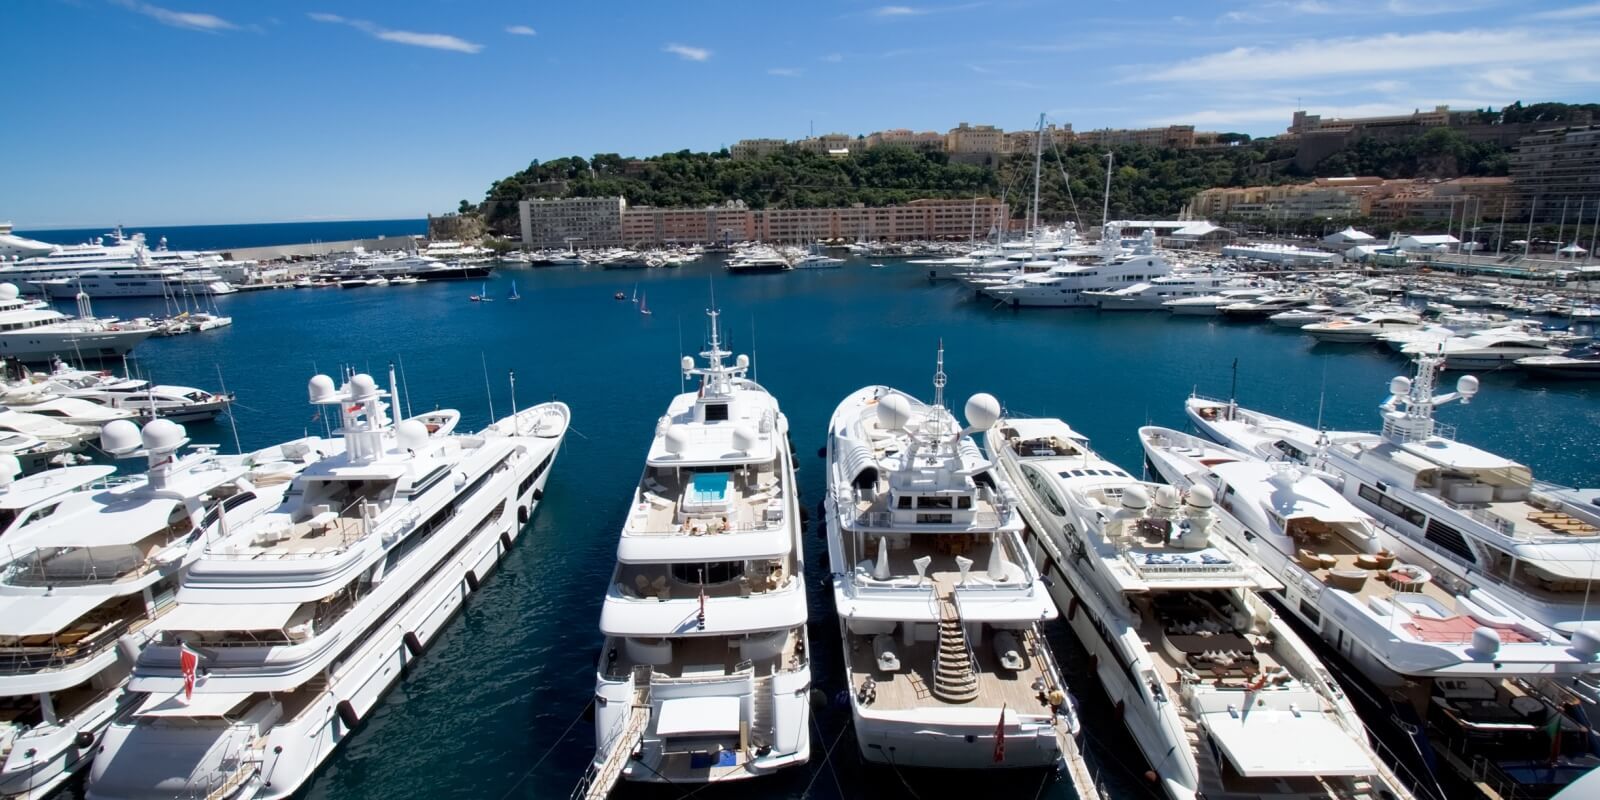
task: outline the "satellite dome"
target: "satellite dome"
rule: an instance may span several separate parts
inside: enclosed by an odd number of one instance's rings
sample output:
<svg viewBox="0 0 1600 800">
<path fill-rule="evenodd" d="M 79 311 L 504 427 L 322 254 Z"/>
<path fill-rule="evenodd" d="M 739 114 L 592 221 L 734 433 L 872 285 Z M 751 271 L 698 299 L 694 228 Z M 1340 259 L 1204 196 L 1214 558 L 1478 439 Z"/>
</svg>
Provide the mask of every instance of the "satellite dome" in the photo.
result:
<svg viewBox="0 0 1600 800">
<path fill-rule="evenodd" d="M 352 398 L 359 401 L 369 399 L 375 396 L 378 390 L 375 380 L 368 374 L 363 373 L 355 375 L 350 381 L 349 386 Z"/>
<path fill-rule="evenodd" d="M 1207 509 L 1211 508 L 1214 504 L 1214 494 L 1213 490 L 1206 486 L 1195 486 L 1189 493 L 1187 500 L 1188 504 L 1194 508 Z"/>
<path fill-rule="evenodd" d="M 8 283 L 0 283 L 0 300 L 13 300 L 17 298 L 20 293 L 18 288 L 15 284 L 7 282 Z"/>
<path fill-rule="evenodd" d="M 969 427 L 976 431 L 987 431 L 997 422 L 1001 413 L 1001 404 L 993 395 L 986 393 L 978 393 L 969 398 L 965 406 L 965 414 Z"/>
<path fill-rule="evenodd" d="M 1496 629 L 1486 626 L 1479 626 L 1473 631 L 1472 636 L 1471 650 L 1484 655 L 1491 655 L 1498 652 L 1502 642 L 1500 634 Z"/>
<path fill-rule="evenodd" d="M 669 427 L 665 434 L 665 448 L 669 454 L 680 455 L 688 445 L 688 435 L 680 425 L 674 425 Z"/>
<path fill-rule="evenodd" d="M 164 418 L 156 418 L 145 425 L 141 433 L 142 441 L 146 449 L 154 451 L 170 451 L 182 446 L 187 441 L 186 432 L 183 426 Z"/>
<path fill-rule="evenodd" d="M 416 419 L 409 419 L 401 422 L 396 426 L 396 432 L 401 450 L 416 451 L 425 446 L 429 436 L 426 425 Z"/>
<path fill-rule="evenodd" d="M 1478 392 L 1479 388 L 1479 381 L 1474 375 L 1462 375 L 1457 382 L 1457 390 L 1464 398 L 1470 398 Z"/>
<path fill-rule="evenodd" d="M 1410 393 L 1412 383 L 1408 377 L 1402 376 L 1397 376 L 1390 381 L 1389 387 L 1391 395 L 1404 396 Z"/>
<path fill-rule="evenodd" d="M 335 390 L 333 379 L 327 375 L 319 374 L 312 377 L 308 383 L 308 394 L 311 403 L 322 403 L 331 400 Z"/>
<path fill-rule="evenodd" d="M 902 394 L 890 394 L 880 400 L 878 406 L 878 417 L 880 425 L 887 430 L 896 431 L 902 430 L 910 419 L 912 413 L 910 403 Z"/>
<path fill-rule="evenodd" d="M 0 486 L 7 485 L 15 478 L 21 474 L 22 470 L 20 462 L 15 456 L 8 454 L 0 454 Z"/>
<path fill-rule="evenodd" d="M 682 368 L 685 372 L 694 369 L 695 365 L 693 357 L 689 356 L 683 356 L 681 362 Z"/>
<path fill-rule="evenodd" d="M 1150 502 L 1147 491 L 1141 486 L 1131 486 L 1124 490 L 1121 496 L 1121 504 L 1123 508 L 1137 511 L 1141 511 L 1147 508 Z"/>
<path fill-rule="evenodd" d="M 736 367 L 741 369 L 748 368 L 750 361 L 749 355 L 743 354 L 739 354 L 735 360 Z"/>
<path fill-rule="evenodd" d="M 1591 624 L 1580 627 L 1571 634 L 1572 651 L 1581 656 L 1591 660 L 1600 655 L 1600 632 L 1593 627 L 1593 622 Z"/>
<path fill-rule="evenodd" d="M 733 448 L 737 451 L 746 453 L 755 448 L 758 442 L 757 434 L 746 426 L 741 425 L 734 428 L 732 435 Z"/>
<path fill-rule="evenodd" d="M 114 455 L 130 453 L 140 448 L 142 441 L 138 426 L 130 420 L 120 419 L 109 423 L 101 429 L 100 440 L 102 449 Z"/>
<path fill-rule="evenodd" d="M 1158 506 L 1167 509 L 1176 509 L 1179 505 L 1179 497 L 1177 489 L 1169 485 L 1164 485 L 1159 487 L 1156 493 L 1155 501 Z"/>
</svg>

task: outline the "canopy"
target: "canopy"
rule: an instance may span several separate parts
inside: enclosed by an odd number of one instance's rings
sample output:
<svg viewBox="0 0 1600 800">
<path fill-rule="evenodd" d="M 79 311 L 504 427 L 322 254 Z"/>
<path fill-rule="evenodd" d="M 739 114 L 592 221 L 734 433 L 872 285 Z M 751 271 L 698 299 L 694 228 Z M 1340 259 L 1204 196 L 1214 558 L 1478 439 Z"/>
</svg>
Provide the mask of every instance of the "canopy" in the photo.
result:
<svg viewBox="0 0 1600 800">
<path fill-rule="evenodd" d="M 877 470 L 878 464 L 871 447 L 857 439 L 837 437 L 835 443 L 838 460 L 842 467 L 843 478 L 852 484 L 867 469 Z"/>
<path fill-rule="evenodd" d="M 1285 710 L 1261 708 L 1241 716 L 1229 711 L 1202 714 L 1202 724 L 1238 772 L 1245 777 L 1369 776 L 1377 772 L 1365 749 L 1351 735 L 1318 712 L 1303 711 L 1298 714 Z"/>
<path fill-rule="evenodd" d="M 116 498 L 110 493 L 101 493 L 80 506 L 76 500 L 65 502 L 56 515 L 42 522 L 42 535 L 33 536 L 30 541 L 53 548 L 97 547 L 133 544 L 169 526 L 175 510 L 181 510 L 181 503 L 170 498 L 148 498 L 130 499 Z"/>
<path fill-rule="evenodd" d="M 158 621 L 161 627 L 166 630 L 203 632 L 216 631 L 236 631 L 279 630 L 283 628 L 300 604 L 290 603 L 227 604 L 207 604 L 181 603 Z"/>
<path fill-rule="evenodd" d="M 709 696 L 705 697 L 674 698 L 662 701 L 658 716 L 656 733 L 664 737 L 705 734 L 728 734 L 739 733 L 741 718 L 741 698 L 730 696 Z"/>
<path fill-rule="evenodd" d="M 55 634 L 68 626 L 107 600 L 107 596 L 90 594 L 80 595 L 69 594 L 65 595 L 40 594 L 36 595 L 13 595 L 0 598 L 0 636 L 18 637 Z"/>
<path fill-rule="evenodd" d="M 221 717 L 254 694 L 250 692 L 209 692 L 197 691 L 187 701 L 183 696 L 183 690 L 169 694 L 155 693 L 148 696 L 134 714 L 138 717 Z"/>
</svg>

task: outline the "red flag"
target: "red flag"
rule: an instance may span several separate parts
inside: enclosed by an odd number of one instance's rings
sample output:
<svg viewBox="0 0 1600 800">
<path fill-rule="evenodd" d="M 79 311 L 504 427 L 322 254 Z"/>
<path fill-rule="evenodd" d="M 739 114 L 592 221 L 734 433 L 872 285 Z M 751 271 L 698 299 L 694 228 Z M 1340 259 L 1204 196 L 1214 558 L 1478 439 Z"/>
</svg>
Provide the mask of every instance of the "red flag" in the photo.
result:
<svg viewBox="0 0 1600 800">
<path fill-rule="evenodd" d="M 183 642 L 180 646 L 180 665 L 184 679 L 184 693 L 186 703 L 192 698 L 192 692 L 196 681 L 200 656 L 197 652 L 189 648 L 187 644 Z"/>
<path fill-rule="evenodd" d="M 1005 716 L 1006 706 L 1003 704 L 1000 717 L 995 734 L 995 744 L 993 756 L 994 763 L 998 764 L 1004 762 L 1005 752 Z"/>
<path fill-rule="evenodd" d="M 346 412 L 353 414 L 360 412 L 364 408 L 363 404 L 357 403 L 346 408 Z"/>
</svg>

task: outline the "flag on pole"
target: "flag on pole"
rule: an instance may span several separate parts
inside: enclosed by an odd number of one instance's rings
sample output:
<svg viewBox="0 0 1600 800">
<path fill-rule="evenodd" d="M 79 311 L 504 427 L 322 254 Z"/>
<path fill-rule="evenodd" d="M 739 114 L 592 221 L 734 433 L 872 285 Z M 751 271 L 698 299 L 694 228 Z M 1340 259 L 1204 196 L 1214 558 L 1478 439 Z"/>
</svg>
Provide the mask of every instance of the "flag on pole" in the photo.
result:
<svg viewBox="0 0 1600 800">
<path fill-rule="evenodd" d="M 700 589 L 698 598 L 699 608 L 697 616 L 697 629 L 703 631 L 705 628 L 705 604 L 707 598 L 704 585 L 702 582 Z"/>
<path fill-rule="evenodd" d="M 1005 718 L 1006 706 L 1003 704 L 995 735 L 995 743 L 993 757 L 993 762 L 999 764 L 1003 762 L 1005 757 Z"/>
<path fill-rule="evenodd" d="M 198 652 L 192 649 L 185 643 L 180 643 L 180 665 L 184 680 L 184 694 L 186 703 L 191 699 L 193 690 L 197 677 L 200 656 Z"/>
</svg>

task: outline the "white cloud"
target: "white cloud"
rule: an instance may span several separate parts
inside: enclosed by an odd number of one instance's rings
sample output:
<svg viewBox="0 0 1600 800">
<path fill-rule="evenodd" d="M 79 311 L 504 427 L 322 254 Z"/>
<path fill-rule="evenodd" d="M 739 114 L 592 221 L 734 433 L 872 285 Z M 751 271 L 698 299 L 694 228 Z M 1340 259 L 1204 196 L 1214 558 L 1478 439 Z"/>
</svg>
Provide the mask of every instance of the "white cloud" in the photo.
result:
<svg viewBox="0 0 1600 800">
<path fill-rule="evenodd" d="M 880 17 L 916 16 L 927 12 L 924 10 L 907 6 L 882 6 L 873 10 L 872 15 Z"/>
<path fill-rule="evenodd" d="M 1521 91 L 1531 86 L 1534 76 L 1532 71 L 1516 67 L 1503 67 L 1486 70 L 1475 77 L 1494 89 L 1512 92 Z"/>
<path fill-rule="evenodd" d="M 524 36 L 537 36 L 536 29 L 526 25 L 513 25 L 505 28 L 505 32 L 510 34 Z"/>
<path fill-rule="evenodd" d="M 1411 72 L 1452 67 L 1570 62 L 1586 58 L 1600 45 L 1600 34 L 1580 31 L 1536 34 L 1528 30 L 1429 32 L 1301 41 L 1276 49 L 1240 47 L 1163 66 L 1132 76 L 1131 80 L 1191 82 L 1237 81 L 1282 81 L 1344 75 Z"/>
<path fill-rule="evenodd" d="M 356 19 L 349 19 L 333 14 L 322 12 L 310 12 L 307 16 L 314 21 L 325 23 L 346 25 L 383 41 L 427 48 L 472 54 L 476 54 L 483 49 L 483 45 L 467 41 L 452 35 L 388 29 L 368 21 Z"/>
<path fill-rule="evenodd" d="M 677 55 L 686 60 L 698 62 L 707 61 L 713 53 L 708 49 L 675 43 L 669 43 L 663 47 L 663 51 Z"/>
<path fill-rule="evenodd" d="M 800 77 L 803 73 L 802 69 L 790 67 L 775 67 L 767 70 L 767 74 L 782 77 Z"/>
<path fill-rule="evenodd" d="M 1558 9 L 1531 14 L 1531 18 L 1549 20 L 1573 20 L 1600 16 L 1600 3 L 1592 3 L 1584 5 L 1576 6 L 1563 9 Z"/>
<path fill-rule="evenodd" d="M 1225 13 L 1220 16 L 1219 20 L 1223 22 L 1236 23 L 1242 24 L 1247 23 L 1258 23 L 1267 21 L 1262 17 L 1253 13 L 1242 11 L 1231 11 Z"/>
<path fill-rule="evenodd" d="M 840 53 L 830 53 L 821 57 L 820 60 L 827 63 L 840 63 L 844 61 L 844 55 Z"/>
<path fill-rule="evenodd" d="M 870 16 L 887 19 L 911 17 L 956 12 L 974 9 L 987 5 L 983 2 L 974 2 L 957 5 L 947 6 L 922 6 L 888 5 L 875 8 L 868 12 Z"/>
<path fill-rule="evenodd" d="M 1496 4 L 1499 0 L 1388 0 L 1385 7 L 1389 13 L 1404 16 L 1423 16 L 1448 13 L 1466 12 Z"/>
<path fill-rule="evenodd" d="M 238 26 L 217 16 L 206 13 L 176 11 L 144 3 L 134 2 L 130 0 L 116 0 L 117 4 L 136 12 L 152 18 L 165 25 L 192 30 L 211 32 L 230 30 L 236 30 Z"/>
</svg>

